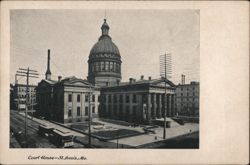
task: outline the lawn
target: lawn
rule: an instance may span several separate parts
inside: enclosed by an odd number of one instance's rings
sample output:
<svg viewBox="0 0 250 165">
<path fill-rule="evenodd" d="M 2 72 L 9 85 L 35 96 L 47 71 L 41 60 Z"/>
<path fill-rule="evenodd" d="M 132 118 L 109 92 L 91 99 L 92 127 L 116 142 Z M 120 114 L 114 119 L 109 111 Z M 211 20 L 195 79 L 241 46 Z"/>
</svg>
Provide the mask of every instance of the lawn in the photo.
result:
<svg viewBox="0 0 250 165">
<path fill-rule="evenodd" d="M 122 138 L 134 136 L 144 134 L 138 131 L 125 129 L 120 129 L 118 130 L 114 130 L 100 131 L 92 133 L 92 137 L 93 136 L 101 140 L 110 140 L 117 139 L 117 137 L 120 138 Z"/>
</svg>

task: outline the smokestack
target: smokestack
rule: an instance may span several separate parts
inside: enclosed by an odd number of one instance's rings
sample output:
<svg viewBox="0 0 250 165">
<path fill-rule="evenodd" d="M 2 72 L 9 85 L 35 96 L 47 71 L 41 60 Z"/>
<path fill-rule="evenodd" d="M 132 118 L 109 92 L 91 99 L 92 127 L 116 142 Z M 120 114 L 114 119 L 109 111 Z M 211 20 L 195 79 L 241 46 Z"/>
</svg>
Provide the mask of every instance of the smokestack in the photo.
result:
<svg viewBox="0 0 250 165">
<path fill-rule="evenodd" d="M 144 75 L 141 75 L 141 80 L 145 79 L 144 78 Z"/>
<path fill-rule="evenodd" d="M 45 75 L 46 75 L 45 79 L 47 80 L 51 80 L 51 76 L 50 65 L 50 49 L 48 49 L 48 53 L 47 62 L 47 70 Z"/>
<path fill-rule="evenodd" d="M 150 75 L 148 78 L 148 80 L 151 80 L 152 79 Z"/>
</svg>

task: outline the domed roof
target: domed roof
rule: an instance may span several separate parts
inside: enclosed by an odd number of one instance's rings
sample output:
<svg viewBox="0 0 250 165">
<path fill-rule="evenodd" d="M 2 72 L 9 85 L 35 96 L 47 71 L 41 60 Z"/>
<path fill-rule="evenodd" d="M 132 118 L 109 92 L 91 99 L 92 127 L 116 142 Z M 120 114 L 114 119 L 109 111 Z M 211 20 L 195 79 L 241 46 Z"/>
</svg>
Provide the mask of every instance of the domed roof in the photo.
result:
<svg viewBox="0 0 250 165">
<path fill-rule="evenodd" d="M 93 46 L 90 52 L 90 54 L 108 53 L 120 55 L 118 47 L 115 45 L 109 37 L 105 36 L 106 37 L 101 37 L 99 41 Z"/>
<path fill-rule="evenodd" d="M 111 37 L 108 35 L 109 27 L 106 21 L 106 19 L 104 19 L 104 22 L 101 28 L 102 30 L 102 34 L 99 38 L 98 42 L 93 46 L 90 52 L 90 55 L 95 54 L 101 54 L 106 53 L 119 55 L 120 57 L 120 53 L 118 48 L 112 41 Z"/>
</svg>

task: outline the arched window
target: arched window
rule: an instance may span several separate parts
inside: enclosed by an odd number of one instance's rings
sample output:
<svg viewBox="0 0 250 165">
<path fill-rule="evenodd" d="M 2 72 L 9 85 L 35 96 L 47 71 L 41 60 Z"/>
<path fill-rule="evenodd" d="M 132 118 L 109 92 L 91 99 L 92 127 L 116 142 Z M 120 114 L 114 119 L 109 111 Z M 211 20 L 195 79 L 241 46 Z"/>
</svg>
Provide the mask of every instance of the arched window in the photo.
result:
<svg viewBox="0 0 250 165">
<path fill-rule="evenodd" d="M 109 62 L 105 62 L 105 71 L 109 71 Z"/>
<path fill-rule="evenodd" d="M 113 72 L 113 62 L 110 62 L 110 71 Z"/>
<path fill-rule="evenodd" d="M 116 72 L 116 62 L 114 62 L 114 72 Z"/>
<path fill-rule="evenodd" d="M 104 62 L 101 62 L 101 70 L 104 71 L 105 69 L 105 67 Z"/>
</svg>

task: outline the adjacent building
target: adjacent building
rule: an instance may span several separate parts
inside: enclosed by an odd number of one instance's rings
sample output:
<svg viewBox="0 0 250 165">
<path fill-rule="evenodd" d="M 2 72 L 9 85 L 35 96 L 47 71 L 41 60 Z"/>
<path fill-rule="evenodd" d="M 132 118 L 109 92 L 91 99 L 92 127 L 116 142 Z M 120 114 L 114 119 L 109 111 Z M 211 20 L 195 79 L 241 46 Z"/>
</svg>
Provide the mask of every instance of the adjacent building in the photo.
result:
<svg viewBox="0 0 250 165">
<path fill-rule="evenodd" d="M 193 82 L 190 82 L 190 84 L 179 84 L 176 89 L 176 109 L 178 113 L 178 115 L 189 116 L 199 116 L 199 82 Z"/>
<path fill-rule="evenodd" d="M 25 110 L 26 106 L 26 99 L 27 89 L 28 91 L 28 105 L 31 105 L 27 108 L 30 110 L 34 109 L 34 108 L 36 104 L 36 85 L 28 85 L 28 89 L 26 84 L 20 84 L 16 83 L 13 87 L 12 91 L 13 103 L 13 109 L 22 111 Z"/>
</svg>

